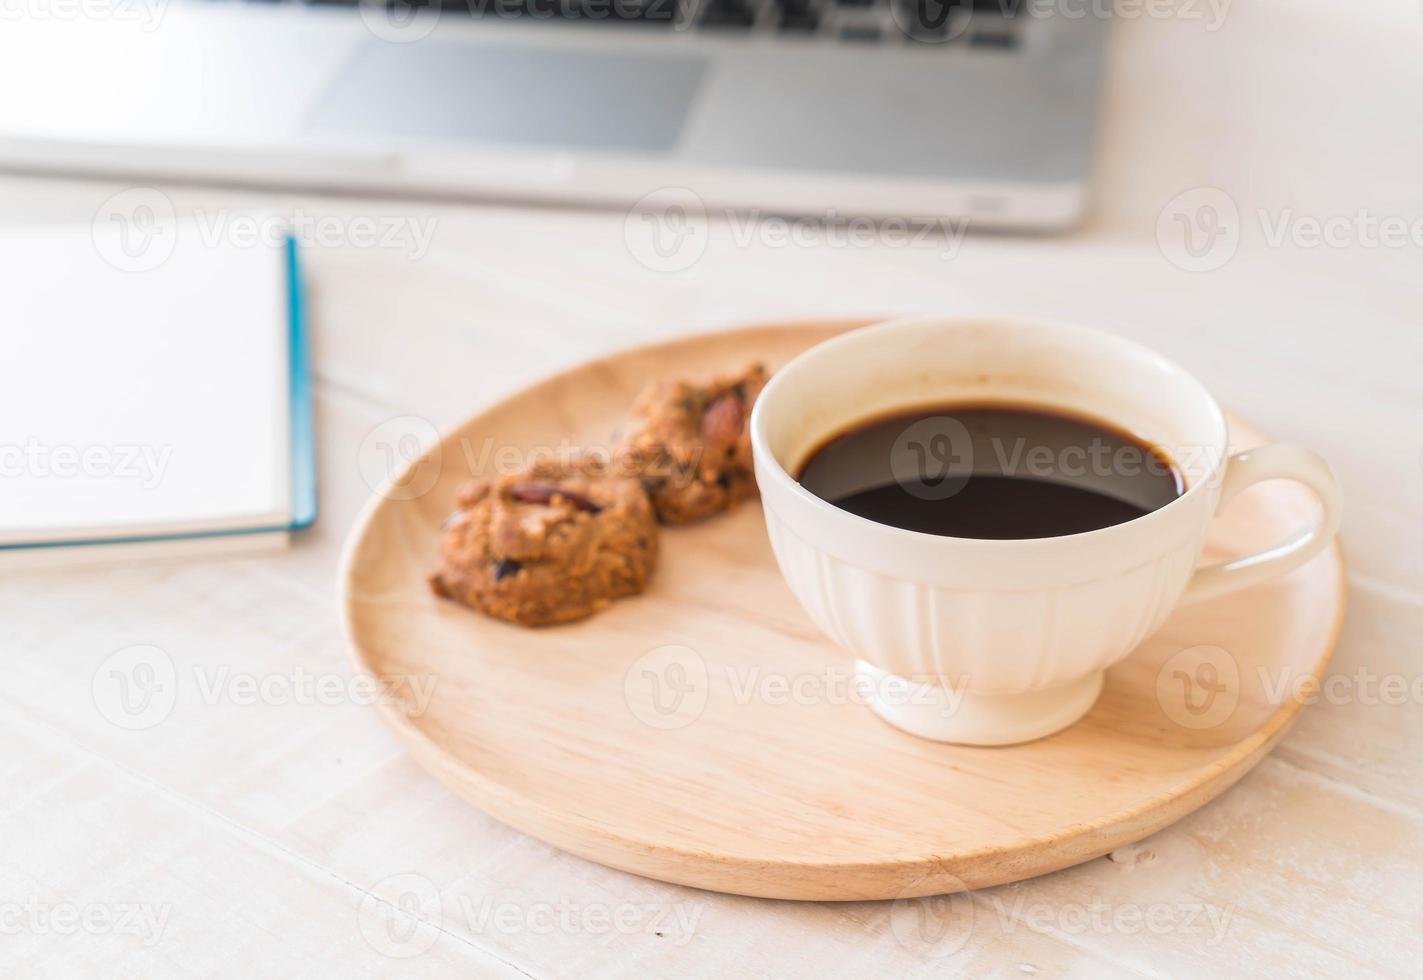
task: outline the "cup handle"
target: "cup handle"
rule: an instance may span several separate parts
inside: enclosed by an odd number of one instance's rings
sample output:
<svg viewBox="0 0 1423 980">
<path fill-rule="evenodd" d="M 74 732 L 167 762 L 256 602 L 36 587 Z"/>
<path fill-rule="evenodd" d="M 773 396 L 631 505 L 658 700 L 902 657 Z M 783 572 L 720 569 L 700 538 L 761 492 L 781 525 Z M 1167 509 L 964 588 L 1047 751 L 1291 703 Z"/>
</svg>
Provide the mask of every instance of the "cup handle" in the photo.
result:
<svg viewBox="0 0 1423 980">
<path fill-rule="evenodd" d="M 1191 602 L 1213 597 L 1255 584 L 1298 567 L 1323 550 L 1335 536 L 1341 519 L 1342 501 L 1339 485 L 1326 461 L 1313 451 L 1294 445 L 1272 444 L 1236 453 L 1227 460 L 1225 475 L 1216 508 L 1217 512 L 1246 487 L 1265 480 L 1289 479 L 1310 487 L 1323 505 L 1323 515 L 1317 523 L 1281 544 L 1248 555 L 1196 569 L 1181 600 Z"/>
</svg>

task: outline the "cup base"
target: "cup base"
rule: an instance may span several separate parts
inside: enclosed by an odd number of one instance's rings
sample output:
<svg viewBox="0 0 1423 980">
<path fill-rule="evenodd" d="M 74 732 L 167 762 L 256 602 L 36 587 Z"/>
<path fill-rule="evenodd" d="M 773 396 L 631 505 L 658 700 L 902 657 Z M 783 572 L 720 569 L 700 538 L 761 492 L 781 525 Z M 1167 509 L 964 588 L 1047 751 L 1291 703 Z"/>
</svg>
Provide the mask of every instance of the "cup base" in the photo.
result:
<svg viewBox="0 0 1423 980">
<path fill-rule="evenodd" d="M 937 684 L 912 681 L 889 673 L 863 660 L 856 660 L 856 674 L 869 684 L 871 708 L 886 722 L 910 734 L 935 741 L 984 746 L 1009 745 L 1044 737 L 1068 727 L 1086 714 L 1097 700 L 1103 686 L 1104 672 L 1098 671 L 1056 687 L 1014 694 L 988 694 L 950 691 Z"/>
</svg>

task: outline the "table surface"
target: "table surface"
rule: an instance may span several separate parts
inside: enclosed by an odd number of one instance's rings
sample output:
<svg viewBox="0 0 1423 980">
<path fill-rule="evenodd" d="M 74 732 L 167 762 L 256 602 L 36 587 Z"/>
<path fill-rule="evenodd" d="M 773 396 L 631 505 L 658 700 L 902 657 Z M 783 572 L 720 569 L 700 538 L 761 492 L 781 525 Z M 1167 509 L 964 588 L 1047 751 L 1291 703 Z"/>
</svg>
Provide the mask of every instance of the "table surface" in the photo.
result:
<svg viewBox="0 0 1423 980">
<path fill-rule="evenodd" d="M 1423 8 L 1411 0 L 1352 5 L 1299 0 L 1237 0 L 1216 29 L 1191 17 L 1122 17 L 1113 42 L 1091 221 L 1072 236 L 906 240 L 889 227 L 857 238 L 813 228 L 789 241 L 772 225 L 713 219 L 692 244 L 698 261 L 670 270 L 622 213 L 174 187 L 164 189 L 183 213 L 275 205 L 335 221 L 336 241 L 309 248 L 322 503 L 321 521 L 282 556 L 8 573 L 0 584 L 0 974 L 42 976 L 834 976 L 1355 975 L 1412 973 L 1423 950 L 1423 691 L 1418 656 L 1423 627 L 1423 332 L 1419 332 L 1423 133 Z M 609 350 L 700 328 L 808 316 L 924 311 L 1021 313 L 1079 321 L 1147 341 L 1191 368 L 1231 407 L 1277 438 L 1315 446 L 1331 460 L 1345 488 L 1350 607 L 1329 684 L 1274 753 L 1219 800 L 1137 846 L 1037 880 L 923 903 L 800 904 L 724 896 L 637 878 L 561 853 L 470 808 L 410 761 L 348 678 L 333 580 L 343 538 L 370 491 L 373 446 L 394 433 L 446 427 L 533 379 Z M 176 701 L 158 724 L 130 731 L 113 724 L 112 692 L 119 650 L 157 646 L 175 666 Z M 0 178 L 0 221 L 86 223 L 122 183 Z M 391 248 L 357 240 L 357 219 L 407 223 Z M 1206 236 L 1213 214 L 1238 231 L 1185 248 L 1180 214 Z"/>
</svg>

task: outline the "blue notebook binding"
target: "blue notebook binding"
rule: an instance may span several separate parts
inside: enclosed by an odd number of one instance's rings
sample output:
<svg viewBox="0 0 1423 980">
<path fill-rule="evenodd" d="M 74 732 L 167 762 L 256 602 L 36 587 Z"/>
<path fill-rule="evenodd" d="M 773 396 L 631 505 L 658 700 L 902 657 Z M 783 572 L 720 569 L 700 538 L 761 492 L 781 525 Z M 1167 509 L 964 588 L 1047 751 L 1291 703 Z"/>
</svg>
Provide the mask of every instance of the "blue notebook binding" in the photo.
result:
<svg viewBox="0 0 1423 980">
<path fill-rule="evenodd" d="M 309 342 L 304 290 L 302 286 L 298 245 L 293 236 L 288 236 L 286 247 L 288 275 L 290 365 L 292 517 L 291 529 L 298 530 L 311 526 L 317 518 L 318 508 L 313 404 L 309 363 Z"/>
</svg>

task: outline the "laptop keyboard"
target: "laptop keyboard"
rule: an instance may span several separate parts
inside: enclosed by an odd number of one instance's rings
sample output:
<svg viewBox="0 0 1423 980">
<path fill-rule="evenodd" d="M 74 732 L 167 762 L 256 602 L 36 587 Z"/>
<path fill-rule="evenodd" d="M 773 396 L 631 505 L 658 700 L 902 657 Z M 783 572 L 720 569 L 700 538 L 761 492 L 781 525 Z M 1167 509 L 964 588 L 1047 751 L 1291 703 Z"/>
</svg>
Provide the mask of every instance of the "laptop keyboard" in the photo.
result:
<svg viewBox="0 0 1423 980">
<path fill-rule="evenodd" d="M 638 24 L 727 35 L 760 35 L 824 38 L 851 45 L 916 43 L 1008 52 L 1021 48 L 1024 16 L 1019 16 L 1023 0 L 382 0 L 388 8 L 406 10 L 426 8 L 483 19 L 555 20 L 566 23 Z M 360 2 L 383 2 L 379 0 L 284 0 L 313 5 L 354 7 Z M 285 2 L 281 0 L 245 0 L 257 3 Z"/>
</svg>

